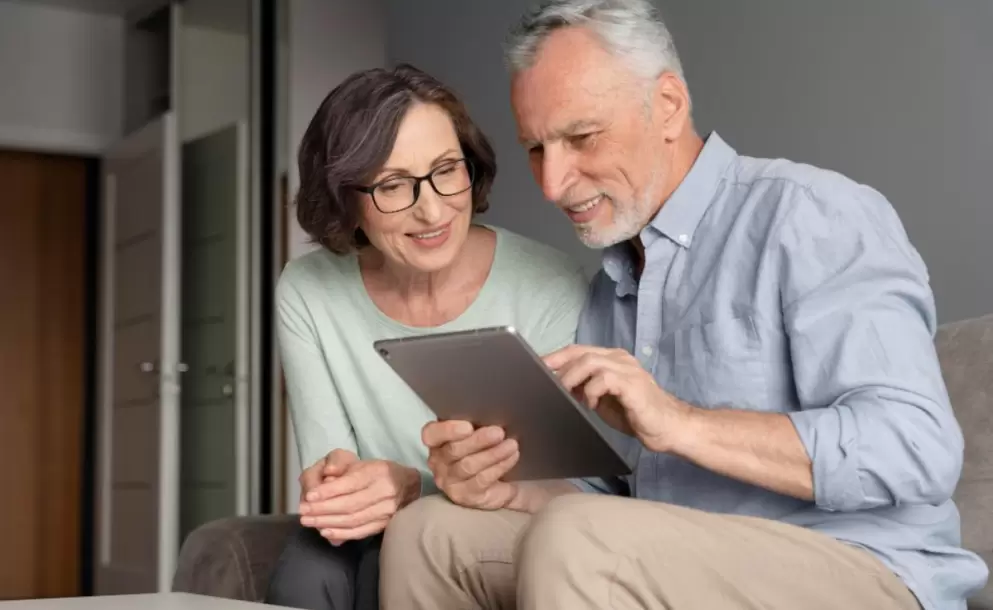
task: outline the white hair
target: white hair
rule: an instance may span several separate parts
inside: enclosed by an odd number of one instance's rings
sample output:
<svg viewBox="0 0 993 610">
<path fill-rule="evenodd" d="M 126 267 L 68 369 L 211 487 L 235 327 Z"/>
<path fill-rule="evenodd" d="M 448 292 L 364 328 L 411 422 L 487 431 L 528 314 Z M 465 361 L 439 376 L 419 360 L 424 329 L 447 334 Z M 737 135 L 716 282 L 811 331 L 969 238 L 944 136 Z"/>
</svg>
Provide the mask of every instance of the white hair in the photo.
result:
<svg viewBox="0 0 993 610">
<path fill-rule="evenodd" d="M 527 69 L 532 65 L 541 45 L 550 34 L 559 28 L 571 26 L 586 27 L 598 37 L 608 52 L 625 62 L 635 75 L 653 81 L 665 72 L 672 72 L 685 82 L 682 66 L 671 35 L 649 0 L 551 0 L 531 9 L 511 31 L 505 45 L 505 57 L 508 69 L 513 73 Z"/>
</svg>

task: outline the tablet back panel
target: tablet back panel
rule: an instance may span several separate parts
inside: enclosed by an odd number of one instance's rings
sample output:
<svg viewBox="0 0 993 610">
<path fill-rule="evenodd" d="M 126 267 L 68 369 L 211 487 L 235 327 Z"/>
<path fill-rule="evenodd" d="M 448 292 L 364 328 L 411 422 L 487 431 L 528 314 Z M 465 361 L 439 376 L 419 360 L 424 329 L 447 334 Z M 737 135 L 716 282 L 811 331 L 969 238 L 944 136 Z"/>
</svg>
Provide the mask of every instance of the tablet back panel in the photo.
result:
<svg viewBox="0 0 993 610">
<path fill-rule="evenodd" d="M 504 480 L 530 480 L 623 475 L 631 473 L 631 467 L 601 431 L 607 426 L 597 415 L 573 399 L 558 383 L 555 377 L 522 337 L 511 328 L 502 327 L 412 337 L 377 342 L 375 346 L 381 356 L 440 419 L 468 420 L 478 426 L 495 425 L 503 427 L 519 443 L 521 459 Z"/>
</svg>

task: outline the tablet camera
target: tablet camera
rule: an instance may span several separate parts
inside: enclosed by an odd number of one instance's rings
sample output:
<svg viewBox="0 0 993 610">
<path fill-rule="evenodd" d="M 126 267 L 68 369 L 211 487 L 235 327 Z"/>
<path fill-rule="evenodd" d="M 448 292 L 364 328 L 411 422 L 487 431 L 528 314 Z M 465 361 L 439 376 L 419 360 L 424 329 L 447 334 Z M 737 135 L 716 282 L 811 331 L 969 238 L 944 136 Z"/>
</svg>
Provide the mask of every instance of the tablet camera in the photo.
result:
<svg viewBox="0 0 993 610">
<path fill-rule="evenodd" d="M 379 348 L 379 353 L 384 359 L 388 359 L 389 357 L 389 351 L 384 348 Z"/>
</svg>

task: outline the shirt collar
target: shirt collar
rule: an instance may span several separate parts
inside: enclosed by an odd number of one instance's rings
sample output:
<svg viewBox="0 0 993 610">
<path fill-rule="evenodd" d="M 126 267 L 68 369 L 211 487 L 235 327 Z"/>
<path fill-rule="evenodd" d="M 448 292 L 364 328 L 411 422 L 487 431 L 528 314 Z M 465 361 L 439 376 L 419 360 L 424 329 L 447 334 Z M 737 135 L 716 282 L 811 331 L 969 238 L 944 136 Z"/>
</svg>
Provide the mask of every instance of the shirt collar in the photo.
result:
<svg viewBox="0 0 993 610">
<path fill-rule="evenodd" d="M 715 132 L 709 134 L 700 153 L 689 171 L 677 188 L 641 233 L 642 242 L 647 249 L 660 236 L 664 236 L 683 248 L 688 249 L 692 243 L 697 227 L 712 203 L 728 168 L 737 156 L 737 152 Z M 636 283 L 633 276 L 630 244 L 625 242 L 606 248 L 603 254 L 602 266 L 606 274 L 618 287 L 619 296 L 636 292 Z"/>
<path fill-rule="evenodd" d="M 728 168 L 737 156 L 735 150 L 726 143 L 716 132 L 712 132 L 707 138 L 701 151 L 690 170 L 679 185 L 648 225 L 683 248 L 689 248 L 693 241 L 695 232 L 700 222 L 712 203 Z M 651 238 L 643 233 L 643 242 L 647 248 L 650 244 Z"/>
</svg>

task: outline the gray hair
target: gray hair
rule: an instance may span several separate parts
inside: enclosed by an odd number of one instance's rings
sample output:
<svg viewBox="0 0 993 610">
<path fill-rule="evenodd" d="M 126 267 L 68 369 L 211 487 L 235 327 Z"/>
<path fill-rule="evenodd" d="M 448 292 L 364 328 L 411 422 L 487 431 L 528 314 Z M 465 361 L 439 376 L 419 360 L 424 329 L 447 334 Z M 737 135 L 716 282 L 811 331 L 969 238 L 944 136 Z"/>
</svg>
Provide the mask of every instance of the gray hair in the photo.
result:
<svg viewBox="0 0 993 610">
<path fill-rule="evenodd" d="M 665 72 L 675 73 L 685 82 L 682 67 L 671 35 L 649 0 L 550 0 L 530 10 L 512 30 L 505 44 L 505 57 L 508 69 L 513 73 L 530 68 L 542 43 L 554 30 L 569 26 L 581 26 L 589 28 L 601 41 L 607 51 L 625 62 L 636 75 L 648 80 L 655 80 Z"/>
</svg>

